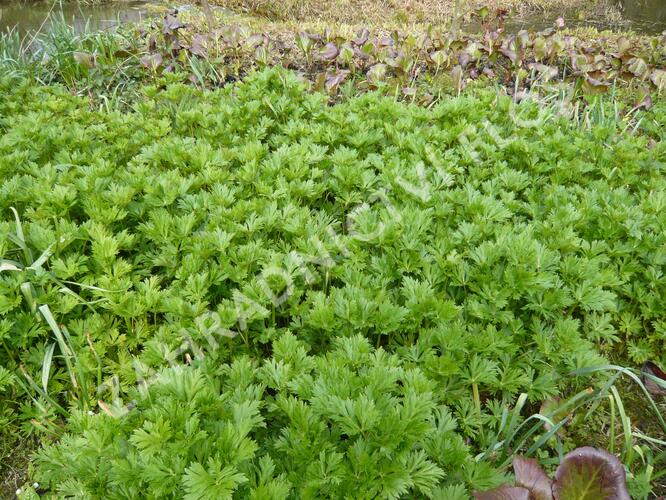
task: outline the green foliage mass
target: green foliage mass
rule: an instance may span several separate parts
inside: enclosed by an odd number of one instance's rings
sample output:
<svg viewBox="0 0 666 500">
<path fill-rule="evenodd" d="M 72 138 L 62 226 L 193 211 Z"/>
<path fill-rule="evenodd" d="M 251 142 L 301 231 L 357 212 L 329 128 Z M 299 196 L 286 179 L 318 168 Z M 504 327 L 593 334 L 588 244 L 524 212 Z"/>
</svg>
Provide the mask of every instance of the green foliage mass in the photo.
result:
<svg viewBox="0 0 666 500">
<path fill-rule="evenodd" d="M 426 109 L 370 93 L 328 107 L 325 95 L 307 92 L 294 74 L 275 69 L 252 74 L 244 83 L 204 92 L 177 83 L 147 87 L 130 113 L 94 109 L 59 87 L 39 87 L 9 78 L 0 79 L 0 335 L 2 421 L 8 429 L 59 431 L 57 421 L 70 416 L 63 439 L 39 453 L 37 478 L 55 493 L 95 497 L 262 498 L 333 498 L 464 497 L 467 488 L 490 489 L 506 480 L 490 463 L 473 459 L 496 438 L 503 409 L 524 392 L 531 404 L 581 385 L 568 372 L 618 359 L 626 364 L 663 360 L 666 331 L 666 183 L 664 175 L 666 109 L 660 100 L 633 135 L 613 121 L 586 117 L 582 127 L 529 100 L 518 105 L 492 89 L 472 90 Z"/>
<path fill-rule="evenodd" d="M 103 498 L 228 498 L 234 490 L 240 498 L 285 499 L 290 491 L 303 498 L 397 498 L 412 491 L 432 495 L 448 469 L 457 478 L 465 471 L 478 469 L 460 435 L 455 433 L 455 420 L 445 406 L 437 406 L 436 385 L 417 368 L 406 368 L 398 357 L 373 348 L 363 336 L 336 339 L 335 346 L 326 356 L 308 356 L 301 342 L 287 332 L 273 344 L 274 356 L 260 363 L 247 357 L 239 357 L 229 365 L 218 366 L 219 377 L 212 382 L 205 371 L 192 368 L 170 369 L 161 373 L 147 390 L 137 408 L 122 419 L 105 416 L 76 415 L 70 427 L 71 435 L 41 454 L 43 478 L 58 482 L 58 493 L 65 495 L 91 494 Z"/>
</svg>

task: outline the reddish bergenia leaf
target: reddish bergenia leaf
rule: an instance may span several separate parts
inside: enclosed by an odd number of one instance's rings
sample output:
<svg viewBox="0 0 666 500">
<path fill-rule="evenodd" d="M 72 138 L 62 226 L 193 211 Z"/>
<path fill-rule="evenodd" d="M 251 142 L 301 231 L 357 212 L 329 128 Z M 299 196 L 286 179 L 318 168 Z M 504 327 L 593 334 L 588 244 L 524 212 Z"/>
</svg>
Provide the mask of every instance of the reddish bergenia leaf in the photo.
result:
<svg viewBox="0 0 666 500">
<path fill-rule="evenodd" d="M 159 52 L 154 54 L 150 54 L 142 56 L 140 59 L 141 64 L 145 67 L 154 71 L 161 65 L 163 61 L 163 57 Z"/>
<path fill-rule="evenodd" d="M 353 41 L 357 46 L 361 46 L 363 45 L 368 41 L 370 33 L 368 29 L 366 29 L 368 28 L 360 30 L 357 34 L 357 36 Z"/>
<path fill-rule="evenodd" d="M 340 70 L 333 74 L 328 76 L 326 80 L 326 88 L 330 91 L 337 89 L 342 82 L 346 79 L 350 72 L 349 70 Z"/>
<path fill-rule="evenodd" d="M 530 500 L 530 494 L 527 489 L 520 487 L 501 486 L 492 490 L 484 492 L 474 492 L 474 498 L 477 500 Z"/>
<path fill-rule="evenodd" d="M 650 78 L 654 85 L 661 91 L 666 87 L 666 71 L 657 69 L 651 74 Z"/>
<path fill-rule="evenodd" d="M 193 38 L 191 44 L 189 48 L 189 52 L 202 58 L 208 58 L 207 39 L 206 35 L 196 34 Z"/>
<path fill-rule="evenodd" d="M 511 50 L 503 47 L 499 49 L 499 52 L 506 57 L 515 65 L 518 61 L 518 56 L 516 52 Z"/>
<path fill-rule="evenodd" d="M 626 477 L 624 467 L 616 457 L 603 450 L 590 447 L 583 447 L 575 450 L 566 455 L 556 471 L 553 487 L 553 493 L 555 500 L 631 500 L 626 487 Z"/>
<path fill-rule="evenodd" d="M 172 34 L 179 29 L 184 28 L 186 25 L 179 20 L 172 14 L 167 14 L 164 19 L 163 26 L 163 32 L 166 36 Z"/>
<path fill-rule="evenodd" d="M 650 361 L 646 361 L 642 367 L 641 372 L 642 377 L 645 387 L 652 395 L 661 396 L 666 395 L 666 373 L 662 370 L 654 363 Z M 652 378 L 651 377 L 661 380 L 664 383 L 662 384 Z"/>
<path fill-rule="evenodd" d="M 553 496 L 552 491 L 552 481 L 545 473 L 535 459 L 529 459 L 516 455 L 513 459 L 513 466 L 516 478 L 516 485 L 527 489 L 530 493 L 530 500 L 552 500 Z"/>
<path fill-rule="evenodd" d="M 333 43 L 328 43 L 321 49 L 320 53 L 321 59 L 329 61 L 334 60 L 337 56 L 339 52 L 337 46 Z"/>
<path fill-rule="evenodd" d="M 647 111 L 653 107 L 653 102 L 652 97 L 648 94 L 644 96 L 644 97 L 635 107 L 635 109 L 642 109 Z M 666 383 L 666 378 L 660 377 L 664 379 L 665 383 Z M 655 385 L 659 385 L 657 384 L 655 383 Z"/>
<path fill-rule="evenodd" d="M 622 55 L 631 49 L 632 45 L 632 42 L 627 38 L 623 36 L 618 38 L 617 42 L 618 48 L 618 55 Z"/>
</svg>

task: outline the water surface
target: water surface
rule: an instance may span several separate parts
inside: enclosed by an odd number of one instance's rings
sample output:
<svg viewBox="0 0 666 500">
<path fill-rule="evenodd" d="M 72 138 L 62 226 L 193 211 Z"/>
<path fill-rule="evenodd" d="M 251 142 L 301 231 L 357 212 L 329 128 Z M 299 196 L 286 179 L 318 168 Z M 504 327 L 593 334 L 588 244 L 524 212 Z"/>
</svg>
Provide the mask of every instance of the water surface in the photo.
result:
<svg viewBox="0 0 666 500">
<path fill-rule="evenodd" d="M 620 18 L 616 19 L 614 15 L 601 15 L 597 18 L 593 17 L 579 17 L 575 10 L 562 13 L 568 27 L 580 27 L 591 26 L 600 30 L 607 29 L 624 31 L 629 30 L 646 34 L 659 34 L 666 30 L 666 0 L 616 0 L 616 8 Z M 536 13 L 521 18 L 509 20 L 508 27 L 513 30 L 524 29 L 542 30 L 553 26 L 553 19 L 542 14 Z"/>
<path fill-rule="evenodd" d="M 108 29 L 123 23 L 140 21 L 148 15 L 150 2 L 145 0 L 128 0 L 107 2 L 96 5 L 79 4 L 75 1 L 60 3 L 39 2 L 30 1 L 0 0 L 0 32 L 9 29 L 17 29 L 23 33 L 47 30 L 52 19 L 58 19 L 60 15 L 77 31 L 83 31 L 87 27 L 92 30 Z"/>
</svg>

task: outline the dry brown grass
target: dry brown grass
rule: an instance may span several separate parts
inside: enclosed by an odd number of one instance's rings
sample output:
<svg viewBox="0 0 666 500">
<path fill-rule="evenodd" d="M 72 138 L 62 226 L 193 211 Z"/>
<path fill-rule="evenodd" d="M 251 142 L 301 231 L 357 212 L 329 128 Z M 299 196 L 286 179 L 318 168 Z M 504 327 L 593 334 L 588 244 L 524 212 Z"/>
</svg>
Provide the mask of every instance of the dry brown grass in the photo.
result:
<svg viewBox="0 0 666 500">
<path fill-rule="evenodd" d="M 216 4 L 238 12 L 267 18 L 276 21 L 293 21 L 326 22 L 341 24 L 369 24 L 388 25 L 397 23 L 426 23 L 439 24 L 449 22 L 453 16 L 456 0 L 276 0 L 211 0 Z M 611 4 L 610 0 L 462 0 L 463 10 L 468 13 L 486 5 L 489 9 L 506 8 L 518 15 L 535 12 L 554 13 L 565 10 L 570 11 L 574 10 L 584 13 L 607 9 Z"/>
</svg>

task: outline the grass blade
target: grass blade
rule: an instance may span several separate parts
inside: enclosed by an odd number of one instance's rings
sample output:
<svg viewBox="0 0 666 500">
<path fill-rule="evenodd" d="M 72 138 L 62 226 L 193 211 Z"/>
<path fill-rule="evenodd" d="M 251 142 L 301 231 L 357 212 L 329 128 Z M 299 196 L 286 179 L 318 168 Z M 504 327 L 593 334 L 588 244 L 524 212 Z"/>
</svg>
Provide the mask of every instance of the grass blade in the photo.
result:
<svg viewBox="0 0 666 500">
<path fill-rule="evenodd" d="M 47 349 L 45 353 L 44 359 L 42 365 L 42 386 L 45 392 L 48 392 L 48 383 L 50 375 L 52 360 L 54 351 L 56 344 L 52 343 Z"/>
</svg>

